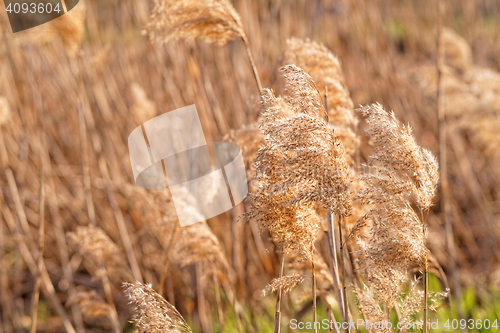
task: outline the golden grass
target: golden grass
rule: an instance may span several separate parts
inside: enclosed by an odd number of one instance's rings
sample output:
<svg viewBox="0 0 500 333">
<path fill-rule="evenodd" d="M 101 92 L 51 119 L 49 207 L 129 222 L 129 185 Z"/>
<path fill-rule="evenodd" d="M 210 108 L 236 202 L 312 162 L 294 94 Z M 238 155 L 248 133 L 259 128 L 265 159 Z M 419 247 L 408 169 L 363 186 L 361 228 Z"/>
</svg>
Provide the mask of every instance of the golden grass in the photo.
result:
<svg viewBox="0 0 500 333">
<path fill-rule="evenodd" d="M 438 167 L 432 156 L 438 151 L 436 110 L 437 71 L 433 61 L 436 20 L 432 2 L 371 1 L 356 6 L 345 1 L 312 3 L 269 1 L 154 1 L 151 18 L 147 1 L 87 1 L 51 24 L 52 35 L 27 33 L 11 36 L 5 17 L 1 17 L 0 78 L 0 330 L 10 333 L 28 329 L 53 332 L 122 331 L 131 319 L 138 331 L 223 331 L 258 332 L 257 319 L 265 318 L 272 330 L 269 310 L 275 300 L 273 295 L 261 296 L 262 289 L 278 293 L 277 330 L 287 331 L 286 318 L 312 313 L 319 321 L 326 316 L 315 303 L 320 302 L 338 322 L 356 318 L 383 319 L 396 313 L 402 321 L 421 317 L 425 297 L 431 310 L 440 310 L 442 294 L 422 293 L 426 271 L 439 275 L 443 291 L 450 285 L 474 285 L 479 292 L 498 275 L 499 235 L 496 212 L 500 174 L 496 160 L 499 54 L 494 47 L 500 20 L 489 21 L 483 13 L 494 13 L 495 4 L 488 1 L 470 3 L 479 13 L 473 20 L 460 4 L 450 4 L 449 12 L 458 17 L 445 19 L 458 33 L 445 29 L 443 86 L 448 129 L 448 179 L 453 233 L 450 238 L 438 220 L 440 196 L 434 198 Z M 179 228 L 169 191 L 147 191 L 134 186 L 126 139 L 129 131 L 156 115 L 193 103 L 197 105 L 207 141 L 231 140 L 242 147 L 251 191 L 249 199 L 236 210 L 187 228 Z M 40 186 L 39 171 L 43 166 L 45 190 L 44 250 L 38 265 L 39 200 Z M 39 317 L 33 322 L 30 304 L 37 292 L 31 286 L 40 273 Z M 456 243 L 457 276 L 453 276 L 446 242 Z M 363 109 L 365 121 L 354 112 L 354 105 L 376 103 Z M 144 28 L 153 40 L 169 43 L 152 43 L 140 33 Z M 244 51 L 232 39 L 243 39 Z M 358 303 L 353 302 L 351 290 L 358 294 Z M 394 110 L 394 115 L 383 110 L 381 105 Z"/>
</svg>

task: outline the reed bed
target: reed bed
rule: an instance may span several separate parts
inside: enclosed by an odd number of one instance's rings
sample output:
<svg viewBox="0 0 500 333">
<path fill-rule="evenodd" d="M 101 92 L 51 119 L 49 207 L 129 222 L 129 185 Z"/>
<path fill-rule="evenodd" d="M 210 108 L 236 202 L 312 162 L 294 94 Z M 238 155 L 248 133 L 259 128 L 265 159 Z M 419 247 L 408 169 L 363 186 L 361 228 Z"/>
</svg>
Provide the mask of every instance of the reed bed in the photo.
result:
<svg viewBox="0 0 500 333">
<path fill-rule="evenodd" d="M 0 332 L 292 332 L 291 321 L 344 323 L 355 320 L 424 323 L 428 320 L 477 319 L 493 321 L 499 317 L 500 257 L 498 140 L 500 100 L 500 7 L 495 0 L 448 3 L 439 12 L 436 1 L 298 1 L 190 0 L 116 1 L 81 0 L 75 9 L 44 26 L 12 35 L 2 6 L 0 23 Z M 237 142 L 243 153 L 250 193 L 244 202 L 233 210 L 198 224 L 181 228 L 169 190 L 145 190 L 134 184 L 127 146 L 128 133 L 154 116 L 191 104 L 196 104 L 207 141 Z M 425 324 L 419 329 L 359 328 L 360 332 L 428 331 Z M 357 331 L 332 325 L 330 332 Z M 302 331 L 322 331 L 313 325 Z"/>
</svg>

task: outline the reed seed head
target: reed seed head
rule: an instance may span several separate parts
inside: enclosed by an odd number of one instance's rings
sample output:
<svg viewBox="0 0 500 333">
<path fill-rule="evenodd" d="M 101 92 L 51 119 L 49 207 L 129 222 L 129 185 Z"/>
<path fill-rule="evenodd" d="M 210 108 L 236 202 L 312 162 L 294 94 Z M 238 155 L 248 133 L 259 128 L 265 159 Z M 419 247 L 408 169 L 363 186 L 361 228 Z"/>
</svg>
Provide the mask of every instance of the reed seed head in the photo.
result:
<svg viewBox="0 0 500 333">
<path fill-rule="evenodd" d="M 411 285 L 407 294 L 405 297 L 401 297 L 399 301 L 399 307 L 401 314 L 401 322 L 415 322 L 413 315 L 423 310 L 425 302 L 427 302 L 429 306 L 429 310 L 433 311 L 437 311 L 437 305 L 440 300 L 447 297 L 449 290 L 442 291 L 436 292 L 428 292 L 427 300 L 423 299 L 425 298 L 424 291 L 419 289 L 418 286 L 420 279 L 414 279 L 411 283 Z"/>
<path fill-rule="evenodd" d="M 135 322 L 137 330 L 141 333 L 173 333 L 192 332 L 189 326 L 180 313 L 148 284 L 143 284 L 139 282 L 133 283 L 125 283 L 122 285 L 126 288 L 125 295 L 130 299 L 129 303 L 133 305 L 133 321 Z"/>
<path fill-rule="evenodd" d="M 321 95 L 316 85 L 311 76 L 302 69 L 292 64 L 281 67 L 280 70 L 283 74 L 286 80 L 285 91 L 286 95 L 285 100 L 295 113 L 301 113 L 317 117 L 321 119 L 325 117 L 325 110 Z"/>
<path fill-rule="evenodd" d="M 425 243 L 425 225 L 411 206 L 416 203 L 420 211 L 427 210 L 431 206 L 438 179 L 438 166 L 435 158 L 430 152 L 418 146 L 411 132 L 411 128 L 401 125 L 392 113 L 386 112 L 379 103 L 360 109 L 368 125 L 367 132 L 374 144 L 374 154 L 368 158 L 368 172 L 359 176 L 359 179 L 365 183 L 365 187 L 358 192 L 357 196 L 363 203 L 372 205 L 369 211 L 360 218 L 353 230 L 361 229 L 366 225 L 370 226 L 369 241 L 361 247 L 364 249 L 364 257 L 361 261 L 369 286 L 374 289 L 379 300 L 391 308 L 399 293 L 400 286 L 406 281 L 410 265 L 427 266 L 427 249 Z"/>
<path fill-rule="evenodd" d="M 365 321 L 373 323 L 387 323 L 389 320 L 385 312 L 381 308 L 375 299 L 373 293 L 365 285 L 364 289 L 355 288 L 356 298 L 357 296 L 358 305 Z M 387 328 L 387 325 L 378 325 L 378 328 L 369 327 L 367 328 L 369 333 L 392 333 L 391 329 Z"/>
<path fill-rule="evenodd" d="M 216 236 L 205 222 L 204 222 L 191 225 L 181 228 L 179 233 L 175 240 L 174 247 L 174 255 L 182 267 L 195 263 L 202 262 L 206 262 L 217 265 L 217 267 L 226 271 L 229 269 L 229 265 L 219 242 Z"/>
<path fill-rule="evenodd" d="M 99 269 L 105 267 L 109 277 L 116 281 L 122 281 L 130 278 L 131 276 L 130 270 L 122 256 L 120 249 L 118 247 L 101 228 L 91 225 L 86 226 L 78 226 L 75 232 L 71 232 L 67 234 L 68 238 L 83 256 L 95 265 Z"/>
<path fill-rule="evenodd" d="M 154 7 L 152 13 L 151 19 L 146 28 L 149 34 L 151 40 L 166 42 L 170 40 L 202 38 L 209 42 L 217 42 L 220 46 L 235 38 L 246 38 L 243 29 L 239 15 L 233 7 L 229 0 L 155 0 Z"/>
<path fill-rule="evenodd" d="M 72 295 L 72 296 L 68 301 L 69 304 L 76 304 L 79 306 L 83 316 L 87 320 L 95 320 L 104 317 L 110 317 L 112 310 L 109 304 L 106 303 L 102 298 L 94 289 L 90 291 L 79 291 Z"/>
<path fill-rule="evenodd" d="M 255 161 L 256 175 L 256 192 L 250 195 L 248 199 L 252 206 L 250 217 L 260 222 L 261 227 L 269 229 L 274 242 L 286 251 L 290 250 L 310 258 L 314 250 L 313 244 L 319 230 L 319 220 L 314 209 L 317 202 L 343 216 L 348 216 L 351 212 L 351 203 L 349 194 L 350 176 L 345 152 L 342 145 L 324 119 L 325 110 L 319 93 L 312 78 L 301 69 L 293 64 L 280 68 L 286 79 L 286 97 L 276 97 L 271 90 L 265 89 L 262 97 L 265 109 L 258 125 L 264 136 L 264 143 L 259 150 Z"/>
<path fill-rule="evenodd" d="M 344 146 L 347 153 L 352 156 L 358 148 L 359 144 L 359 139 L 355 132 L 358 121 L 355 114 L 352 100 L 343 75 L 339 59 L 329 50 L 324 46 L 307 39 L 303 40 L 296 38 L 287 40 L 285 53 L 284 55 L 286 64 L 294 64 L 301 68 L 311 76 L 315 83 L 319 91 L 321 96 L 325 96 L 325 86 L 327 90 L 327 96 L 328 118 L 329 122 L 334 128 L 336 134 Z"/>
<path fill-rule="evenodd" d="M 386 201 L 383 199 L 391 199 L 387 195 L 397 195 L 399 199 L 407 200 L 412 196 L 421 210 L 428 210 L 432 204 L 439 177 L 437 160 L 431 152 L 418 146 L 413 136 L 411 127 L 400 124 L 393 112 L 389 113 L 383 109 L 381 105 L 377 103 L 360 109 L 361 113 L 365 116 L 368 127 L 367 132 L 374 144 L 374 155 L 369 158 L 370 165 L 375 166 L 376 173 L 369 172 L 363 179 L 379 186 L 370 186 L 376 191 L 367 195 L 366 199 L 377 201 Z"/>
<path fill-rule="evenodd" d="M 296 286 L 304 281 L 304 276 L 297 274 L 293 274 L 285 276 L 273 279 L 263 291 L 263 296 L 265 296 L 272 292 L 275 292 L 279 290 L 283 293 L 288 293 Z"/>
</svg>

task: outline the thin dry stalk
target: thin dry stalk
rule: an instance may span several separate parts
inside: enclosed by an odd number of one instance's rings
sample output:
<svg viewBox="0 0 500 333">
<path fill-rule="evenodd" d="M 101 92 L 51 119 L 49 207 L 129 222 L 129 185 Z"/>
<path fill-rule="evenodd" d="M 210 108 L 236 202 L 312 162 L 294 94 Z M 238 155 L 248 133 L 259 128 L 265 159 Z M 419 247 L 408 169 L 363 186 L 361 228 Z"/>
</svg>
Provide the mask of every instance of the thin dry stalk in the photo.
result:
<svg viewBox="0 0 500 333">
<path fill-rule="evenodd" d="M 316 323 L 317 321 L 317 306 L 316 297 L 317 299 L 316 290 L 316 278 L 314 260 L 314 249 L 311 249 L 312 254 L 311 263 L 312 284 L 312 291 L 313 311 L 313 332 L 316 333 L 317 331 Z"/>
<path fill-rule="evenodd" d="M 345 316 L 345 303 L 343 294 L 340 290 L 338 272 L 338 265 L 336 252 L 336 242 L 334 230 L 334 225 L 332 213 L 330 209 L 327 209 L 327 223 L 328 229 L 326 238 L 327 242 L 329 258 L 329 264 L 334 282 L 334 287 L 339 305 L 342 322 L 344 322 L 348 319 Z M 328 115 L 328 87 L 326 84 L 325 87 L 324 101 L 325 109 L 325 121 L 328 125 L 329 120 Z"/>
<path fill-rule="evenodd" d="M 83 178 L 84 192 L 87 209 L 89 220 L 92 225 L 96 226 L 95 211 L 92 199 L 90 177 L 89 173 L 88 152 L 88 144 L 87 137 L 85 120 L 82 109 L 83 108 L 83 104 L 80 96 L 81 92 L 79 92 L 78 109 L 79 133 L 80 140 L 81 160 L 81 165 Z M 82 91 L 83 87 L 84 86 L 80 86 L 78 91 Z"/>
<path fill-rule="evenodd" d="M 220 327 L 220 332 L 223 333 L 224 331 L 224 312 L 222 306 L 220 295 L 219 281 L 218 281 L 215 268 L 213 268 L 213 274 L 212 274 L 215 292 L 216 302 L 217 306 L 219 323 Z"/>
<path fill-rule="evenodd" d="M 102 264 L 101 269 L 102 278 L 101 278 L 104 291 L 106 298 L 107 301 L 110 308 L 110 314 L 109 312 L 110 317 L 109 319 L 111 320 L 113 327 L 115 333 L 119 333 L 122 332 L 122 329 L 118 319 L 117 311 L 114 302 L 111 287 L 106 269 Z"/>
<path fill-rule="evenodd" d="M 160 283 L 159 294 L 163 296 L 164 287 L 166 279 L 168 268 L 173 247 L 174 240 L 178 230 L 178 227 L 176 226 L 173 231 L 168 245 L 163 266 L 162 274 Z"/>
<path fill-rule="evenodd" d="M 427 333 L 428 328 L 427 328 L 428 308 L 427 300 L 428 298 L 428 265 L 427 258 L 425 258 L 423 276 L 424 274 L 424 300 L 423 298 L 424 306 L 423 310 L 424 316 L 424 322 L 423 329 L 424 333 Z M 425 230 L 424 232 L 424 238 L 425 236 Z"/>
<path fill-rule="evenodd" d="M 0 298 L 2 306 L 2 316 L 3 324 L 0 328 L 4 330 L 5 332 L 10 333 L 12 332 L 11 321 L 12 316 L 11 301 L 11 295 L 9 285 L 8 276 L 5 268 L 4 259 L 4 226 L 3 222 L 0 222 L 0 292 Z M 3 200 L 0 200 L 0 216 L 2 211 Z"/>
<path fill-rule="evenodd" d="M 332 215 L 327 216 L 328 230 L 326 233 L 328 253 L 329 257 L 329 265 L 333 281 L 333 285 L 340 311 L 341 320 L 343 323 L 346 319 L 345 318 L 343 294 L 341 290 L 338 272 L 337 253 L 336 249 L 334 229 Z"/>
<path fill-rule="evenodd" d="M 203 269 L 203 263 L 199 261 L 196 265 L 196 286 L 197 290 L 196 290 L 198 305 L 198 314 L 202 329 L 203 332 L 212 333 L 211 326 L 211 321 L 207 310 L 205 294 L 205 285 L 203 277 L 204 274 Z"/>
<path fill-rule="evenodd" d="M 109 178 L 105 176 L 106 182 L 106 189 L 107 195 L 115 216 L 115 218 L 126 253 L 128 259 L 131 267 L 132 273 L 134 277 L 137 281 L 142 281 L 142 276 L 140 268 L 134 252 L 133 248 L 123 215 L 119 207 L 114 193 L 109 183 Z"/>
<path fill-rule="evenodd" d="M 344 245 L 345 245 L 343 236 L 342 227 L 342 215 L 338 214 L 337 218 L 339 231 L 340 251 L 339 255 L 340 259 L 341 280 L 342 288 L 342 296 L 344 303 L 344 308 L 343 306 L 344 314 L 344 322 L 347 323 L 347 329 L 343 328 L 345 332 L 350 332 L 350 325 L 348 325 L 349 321 L 349 309 L 347 296 L 346 273 L 344 259 Z"/>
<path fill-rule="evenodd" d="M 444 45 L 442 39 L 442 26 L 443 4 L 438 0 L 438 19 L 437 60 L 438 83 L 437 96 L 438 133 L 439 139 L 439 162 L 441 166 L 440 170 L 441 186 L 441 206 L 442 210 L 441 214 L 441 218 L 445 225 L 446 230 L 448 231 L 449 221 L 449 208 L 447 199 L 448 193 L 444 192 L 448 190 L 446 174 L 446 135 L 444 105 L 442 105 L 444 101 L 442 97 L 443 85 L 442 75 L 444 58 Z M 423 332 L 427 333 L 428 329 L 427 325 L 428 313 L 428 306 L 427 302 L 428 286 L 427 258 L 425 258 L 423 276 L 424 290 L 423 325 Z M 425 240 L 425 225 L 422 229 L 424 236 Z"/>
<path fill-rule="evenodd" d="M 441 218 L 442 222 L 445 226 L 446 238 L 446 242 L 450 263 L 453 278 L 455 294 L 457 301 L 459 319 L 463 318 L 461 302 L 461 293 L 458 272 L 456 265 L 456 253 L 455 248 L 453 226 L 450 219 L 450 205 L 449 200 L 450 196 L 448 184 L 447 165 L 446 129 L 445 86 L 445 80 L 443 80 L 444 68 L 445 44 L 443 40 L 443 18 L 446 4 L 442 1 L 438 1 L 438 19 L 437 58 L 437 80 L 438 86 L 436 99 L 437 103 L 439 149 L 440 176 L 441 182 L 440 186 L 441 194 Z M 427 321 L 427 286 L 425 289 L 424 326 L 424 333 L 427 329 L 426 325 Z M 425 272 L 425 278 L 424 283 L 427 285 L 427 272 Z M 451 304 L 451 293 L 449 293 L 450 301 Z"/>
<path fill-rule="evenodd" d="M 6 168 L 5 172 L 9 185 L 10 190 L 14 201 L 17 214 L 23 231 L 25 236 L 31 244 L 31 248 L 32 252 L 35 252 L 33 235 L 31 233 L 27 219 L 19 193 L 19 191 L 12 171 L 10 168 Z"/>
<path fill-rule="evenodd" d="M 249 44 L 248 40 L 246 36 L 242 36 L 242 38 L 249 61 L 252 69 L 253 75 L 257 85 L 259 92 L 259 93 L 262 97 L 263 94 L 263 90 L 261 82 L 256 66 L 251 50 Z"/>
<path fill-rule="evenodd" d="M 43 257 L 45 242 L 45 222 L 44 218 L 45 206 L 45 196 L 43 176 L 43 168 L 40 168 L 40 176 L 39 209 L 39 224 L 38 247 L 38 266 L 33 295 L 32 312 L 32 320 L 31 333 L 36 333 L 37 329 L 38 306 L 39 300 L 39 296 L 41 280 L 41 272 L 43 261 Z"/>
<path fill-rule="evenodd" d="M 281 319 L 281 303 L 282 289 L 279 285 L 278 289 L 276 301 L 275 321 L 274 322 L 274 333 L 279 333 L 280 331 Z M 283 249 L 281 253 L 280 263 L 279 278 L 281 279 L 283 276 L 285 257 Z"/>
</svg>

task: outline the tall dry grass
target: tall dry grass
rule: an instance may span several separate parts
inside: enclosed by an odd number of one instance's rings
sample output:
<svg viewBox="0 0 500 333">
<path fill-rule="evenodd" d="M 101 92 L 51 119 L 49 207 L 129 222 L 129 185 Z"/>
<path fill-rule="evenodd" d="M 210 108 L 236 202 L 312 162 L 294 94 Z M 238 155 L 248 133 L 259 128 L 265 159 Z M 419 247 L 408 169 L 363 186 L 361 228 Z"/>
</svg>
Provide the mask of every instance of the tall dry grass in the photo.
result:
<svg viewBox="0 0 500 333">
<path fill-rule="evenodd" d="M 425 275 L 439 276 L 443 290 L 457 284 L 476 288 L 479 303 L 498 274 L 498 165 L 495 161 L 497 87 L 500 54 L 498 45 L 498 4 L 493 1 L 452 3 L 442 20 L 456 31 L 443 33 L 445 56 L 442 76 L 448 127 L 447 156 L 450 214 L 454 234 L 448 235 L 440 222 L 440 196 L 422 217 L 417 207 L 428 208 L 435 179 L 428 176 L 430 157 L 419 146 L 438 152 L 436 109 L 437 71 L 434 62 L 437 19 L 433 2 L 370 1 L 357 4 L 348 2 L 224 1 L 84 1 L 74 10 L 41 30 L 11 35 L 2 7 L 0 60 L 0 329 L 8 333 L 32 329 L 54 332 L 115 331 L 132 330 L 128 321 L 135 318 L 137 330 L 180 330 L 189 325 L 193 331 L 265 331 L 259 323 L 265 321 L 272 331 L 274 310 L 279 303 L 281 331 L 287 331 L 289 319 L 316 314 L 316 319 L 385 318 L 396 313 L 402 321 L 422 318 L 422 311 L 447 304 L 430 290 L 422 297 Z M 169 193 L 138 189 L 133 182 L 126 142 L 128 132 L 153 116 L 193 103 L 197 105 L 207 141 L 232 140 L 242 147 L 252 192 L 250 202 L 245 203 L 249 223 L 229 212 L 189 229 L 177 229 L 173 203 Z M 367 137 L 362 130 L 373 126 L 354 114 L 354 105 L 377 102 L 395 111 L 395 120 L 382 124 Z M 375 139 L 401 123 L 413 126 L 413 135 L 395 130 L 394 142 L 412 144 L 404 151 Z M 39 169 L 44 168 L 45 218 L 41 219 Z M 38 318 L 33 320 L 32 301 L 38 293 L 34 287 L 40 275 Z M 455 243 L 457 273 L 454 277 L 447 241 Z M 347 203 L 361 192 L 370 203 L 369 207 Z M 39 256 L 38 236 L 41 226 L 45 231 L 43 256 Z M 372 230 L 355 221 L 371 213 Z M 167 43 L 153 43 L 141 33 L 145 30 Z M 395 157 L 407 169 L 395 169 L 390 159 Z M 374 169 L 359 167 L 369 161 L 381 171 L 371 175 Z M 264 289 L 278 293 L 280 300 L 260 293 Z M 220 42 L 225 46 L 213 45 L 190 37 Z M 398 279 L 388 281 L 387 273 L 396 271 Z M 128 297 L 124 294 L 122 282 L 129 282 Z M 357 240 L 368 240 L 364 253 Z M 392 223 L 376 225 L 383 218 Z M 260 234 L 257 221 L 265 227 Z"/>
</svg>

